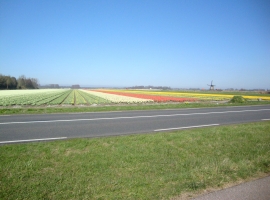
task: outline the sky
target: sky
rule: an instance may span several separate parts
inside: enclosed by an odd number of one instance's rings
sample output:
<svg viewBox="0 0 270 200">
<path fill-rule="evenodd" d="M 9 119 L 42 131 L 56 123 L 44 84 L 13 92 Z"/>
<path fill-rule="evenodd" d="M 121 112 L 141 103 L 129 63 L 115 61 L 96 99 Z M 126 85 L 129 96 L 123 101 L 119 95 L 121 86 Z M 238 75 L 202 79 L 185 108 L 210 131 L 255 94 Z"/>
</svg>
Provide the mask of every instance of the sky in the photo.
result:
<svg viewBox="0 0 270 200">
<path fill-rule="evenodd" d="M 0 0 L 0 74 L 13 76 L 17 78 L 21 75 L 31 78 L 37 78 L 41 85 L 51 84 L 68 85 L 78 84 L 85 86 L 129 87 L 139 85 L 166 86 L 174 88 L 201 88 L 208 89 L 211 82 L 219 89 L 233 88 L 240 89 L 270 89 L 270 0 L 264 0 L 103 0 Z"/>
</svg>

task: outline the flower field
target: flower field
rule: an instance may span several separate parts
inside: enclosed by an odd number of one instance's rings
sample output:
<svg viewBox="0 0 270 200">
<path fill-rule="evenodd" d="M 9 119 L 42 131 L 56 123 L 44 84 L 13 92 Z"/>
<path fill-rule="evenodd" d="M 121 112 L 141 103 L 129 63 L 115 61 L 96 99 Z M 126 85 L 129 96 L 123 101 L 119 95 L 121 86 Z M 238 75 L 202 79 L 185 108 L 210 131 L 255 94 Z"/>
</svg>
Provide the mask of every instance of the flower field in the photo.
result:
<svg viewBox="0 0 270 200">
<path fill-rule="evenodd" d="M 18 90 L 6 91 L 1 91 L 0 94 L 0 106 L 21 105 L 34 105 L 53 104 L 58 104 L 60 103 L 56 100 L 62 98 L 66 96 L 70 93 L 70 90 L 66 90 L 62 89 L 58 90 L 47 89 L 45 90 L 22 90 L 16 91 Z"/>
<path fill-rule="evenodd" d="M 230 94 L 214 93 L 200 93 L 169 91 L 124 90 L 90 90 L 82 89 L 78 90 L 66 89 L 40 89 L 38 90 L 8 90 L 0 91 L 0 106 L 13 106 L 17 105 L 22 106 L 31 106 L 54 105 L 79 105 L 108 104 L 127 103 L 125 104 L 136 103 L 166 102 L 182 102 L 215 101 L 227 101 L 231 99 L 234 95 Z M 243 95 L 243 97 L 249 100 L 270 100 L 270 95 L 256 95 Z"/>
<path fill-rule="evenodd" d="M 201 101 L 220 101 L 229 100 L 235 95 L 229 94 L 222 94 L 212 93 L 214 94 L 204 93 L 181 92 L 169 91 L 153 91 L 135 90 L 100 90 L 98 91 L 107 92 L 114 92 L 123 93 L 136 94 L 153 95 L 171 97 L 191 98 L 194 98 Z M 266 100 L 270 101 L 270 95 L 261 95 L 263 96 L 257 95 L 243 95 L 244 98 L 250 100 L 255 100 L 259 99 Z"/>
<path fill-rule="evenodd" d="M 121 95 L 107 94 L 99 92 L 87 90 L 82 90 L 60 89 L 41 89 L 39 90 L 16 90 L 0 91 L 0 106 L 13 106 L 17 105 L 22 106 L 30 106 L 53 105 L 87 105 L 100 104 L 123 103 L 133 103 L 154 102 L 150 99 L 145 99 L 139 98 L 129 97 Z"/>
<path fill-rule="evenodd" d="M 0 106 L 27 105 L 37 106 L 42 105 L 82 105 L 110 103 L 111 102 L 107 100 L 90 94 L 80 90 L 60 89 L 42 89 L 38 90 L 23 90 L 1 91 L 0 94 Z"/>
<path fill-rule="evenodd" d="M 102 92 L 97 90 L 98 91 L 88 90 L 83 90 L 86 92 L 90 94 L 107 100 L 113 103 L 138 103 L 153 102 L 153 100 L 149 99 L 139 98 L 128 96 L 126 96 L 122 94 L 116 95 L 118 94 L 114 94 L 107 92 L 106 94 L 106 92 L 102 90 Z"/>
<path fill-rule="evenodd" d="M 164 96 L 157 95 L 145 94 L 130 93 L 126 92 L 118 91 L 98 90 L 100 92 L 111 94 L 113 94 L 125 96 L 138 98 L 145 99 L 149 100 L 149 99 L 155 102 L 171 102 L 169 101 L 176 102 L 193 102 L 197 100 L 196 98 L 184 98 L 180 97 Z"/>
</svg>

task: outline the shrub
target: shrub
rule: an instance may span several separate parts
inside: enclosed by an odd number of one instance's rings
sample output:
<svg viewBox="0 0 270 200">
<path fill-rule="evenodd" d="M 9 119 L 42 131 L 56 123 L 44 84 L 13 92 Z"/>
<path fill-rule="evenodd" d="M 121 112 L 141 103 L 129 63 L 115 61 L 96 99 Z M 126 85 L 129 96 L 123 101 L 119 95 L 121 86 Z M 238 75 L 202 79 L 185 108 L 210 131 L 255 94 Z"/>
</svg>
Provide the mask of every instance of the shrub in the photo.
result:
<svg viewBox="0 0 270 200">
<path fill-rule="evenodd" d="M 245 103 L 246 101 L 246 99 L 241 96 L 235 96 L 228 102 L 233 103 Z"/>
</svg>

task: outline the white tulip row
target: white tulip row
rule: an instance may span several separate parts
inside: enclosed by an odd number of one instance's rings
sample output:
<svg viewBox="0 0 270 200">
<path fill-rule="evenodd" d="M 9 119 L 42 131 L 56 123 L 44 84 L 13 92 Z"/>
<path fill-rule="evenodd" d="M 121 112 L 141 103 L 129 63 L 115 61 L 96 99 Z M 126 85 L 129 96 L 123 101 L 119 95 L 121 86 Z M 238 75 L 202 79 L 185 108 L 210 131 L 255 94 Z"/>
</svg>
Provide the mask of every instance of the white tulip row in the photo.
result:
<svg viewBox="0 0 270 200">
<path fill-rule="evenodd" d="M 149 99 L 144 99 L 132 97 L 130 97 L 119 95 L 105 93 L 89 90 L 83 90 L 81 91 L 89 93 L 91 94 L 102 98 L 112 102 L 115 103 L 138 103 L 149 102 L 153 102 L 153 100 Z"/>
<path fill-rule="evenodd" d="M 66 94 L 67 95 L 70 90 L 66 89 L 42 89 L 38 90 L 15 90 L 1 91 L 0 94 L 0 106 L 15 105 L 40 105 L 48 103 L 56 99 L 61 96 Z"/>
<path fill-rule="evenodd" d="M 52 93 L 58 93 L 66 90 L 68 89 L 24 89 L 20 90 L 1 90 L 0 93 L 0 99 L 1 97 L 5 97 L 9 96 L 9 97 L 13 96 L 24 95 L 35 94 Z"/>
</svg>

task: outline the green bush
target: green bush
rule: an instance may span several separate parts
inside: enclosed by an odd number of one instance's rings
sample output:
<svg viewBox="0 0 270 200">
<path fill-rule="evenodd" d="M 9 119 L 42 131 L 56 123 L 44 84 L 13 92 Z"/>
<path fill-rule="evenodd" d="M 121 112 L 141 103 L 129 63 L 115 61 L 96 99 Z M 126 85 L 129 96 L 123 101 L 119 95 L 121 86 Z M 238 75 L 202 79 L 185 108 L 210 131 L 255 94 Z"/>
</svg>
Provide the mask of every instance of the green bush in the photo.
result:
<svg viewBox="0 0 270 200">
<path fill-rule="evenodd" d="M 245 103 L 246 101 L 246 99 L 241 96 L 235 96 L 228 102 L 233 103 Z"/>
</svg>

